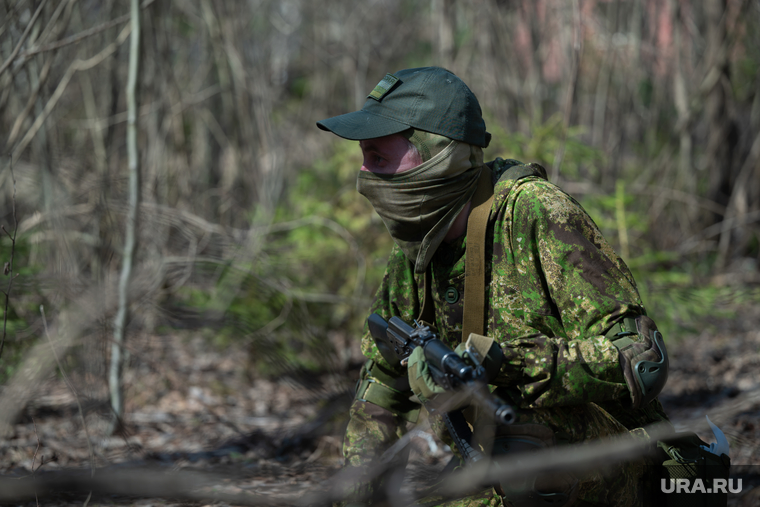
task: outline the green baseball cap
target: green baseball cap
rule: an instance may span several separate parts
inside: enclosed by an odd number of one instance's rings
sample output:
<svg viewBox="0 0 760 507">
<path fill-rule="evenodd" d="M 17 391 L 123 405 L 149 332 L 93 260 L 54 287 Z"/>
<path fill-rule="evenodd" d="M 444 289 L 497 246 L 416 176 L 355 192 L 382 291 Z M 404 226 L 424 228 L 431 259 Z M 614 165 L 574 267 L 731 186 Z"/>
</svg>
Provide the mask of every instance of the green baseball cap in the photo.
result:
<svg viewBox="0 0 760 507">
<path fill-rule="evenodd" d="M 361 110 L 316 122 L 319 128 L 349 140 L 362 140 L 385 136 L 401 132 L 411 127 L 441 135 L 451 139 L 482 147 L 487 147 L 492 135 L 486 131 L 479 102 L 467 85 L 453 73 L 438 67 L 425 67 L 402 70 L 385 76 L 371 92 Z"/>
</svg>

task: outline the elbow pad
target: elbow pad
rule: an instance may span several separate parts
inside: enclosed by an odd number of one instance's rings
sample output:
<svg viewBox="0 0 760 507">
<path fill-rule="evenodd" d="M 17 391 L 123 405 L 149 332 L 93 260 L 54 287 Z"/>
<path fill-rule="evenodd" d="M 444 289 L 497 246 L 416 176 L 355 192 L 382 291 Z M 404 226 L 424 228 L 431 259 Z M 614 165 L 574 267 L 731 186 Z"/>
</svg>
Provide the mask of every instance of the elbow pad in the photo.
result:
<svg viewBox="0 0 760 507">
<path fill-rule="evenodd" d="M 640 408 L 652 401 L 662 390 L 667 380 L 668 374 L 668 358 L 666 348 L 662 336 L 653 320 L 646 316 L 640 316 L 633 318 L 626 318 L 614 327 L 613 331 L 620 327 L 620 332 L 608 336 L 619 352 L 620 362 L 625 380 L 631 393 L 633 408 Z"/>
</svg>

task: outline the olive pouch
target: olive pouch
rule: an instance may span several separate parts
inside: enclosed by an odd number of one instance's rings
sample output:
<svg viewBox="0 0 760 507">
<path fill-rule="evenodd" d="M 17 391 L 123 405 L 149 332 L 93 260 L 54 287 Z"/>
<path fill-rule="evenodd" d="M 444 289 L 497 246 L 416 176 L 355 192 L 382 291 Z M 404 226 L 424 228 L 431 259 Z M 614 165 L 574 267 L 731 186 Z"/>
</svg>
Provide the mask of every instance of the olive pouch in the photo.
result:
<svg viewBox="0 0 760 507">
<path fill-rule="evenodd" d="M 727 487 L 731 459 L 725 454 L 718 455 L 708 450 L 708 445 L 692 432 L 675 433 L 672 437 L 657 442 L 658 461 L 662 463 L 659 488 L 660 500 L 658 504 L 670 507 L 726 507 L 728 498 Z"/>
</svg>

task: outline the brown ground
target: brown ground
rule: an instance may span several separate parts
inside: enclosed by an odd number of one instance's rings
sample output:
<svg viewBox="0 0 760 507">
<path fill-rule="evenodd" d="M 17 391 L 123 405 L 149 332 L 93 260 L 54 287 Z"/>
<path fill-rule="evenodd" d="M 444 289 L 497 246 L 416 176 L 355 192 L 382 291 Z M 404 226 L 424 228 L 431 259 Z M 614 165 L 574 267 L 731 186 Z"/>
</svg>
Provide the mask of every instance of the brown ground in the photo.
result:
<svg viewBox="0 0 760 507">
<path fill-rule="evenodd" d="M 240 350 L 217 351 L 195 336 L 177 334 L 142 337 L 133 349 L 143 351 L 132 358 L 126 377 L 128 387 L 126 431 L 121 437 L 105 437 L 108 411 L 105 388 L 93 378 L 73 377 L 86 418 L 95 466 L 117 471 L 123 469 L 211 472 L 223 475 L 209 491 L 232 495 L 286 495 L 303 501 L 325 492 L 328 478 L 339 469 L 342 427 L 360 362 L 356 349 L 347 372 L 317 375 L 292 375 L 271 381 L 248 376 L 248 355 Z M 668 347 L 671 354 L 670 378 L 661 399 L 677 428 L 696 430 L 708 443 L 713 440 L 703 420 L 706 413 L 729 437 L 735 477 L 744 477 L 742 494 L 732 495 L 728 505 L 760 505 L 760 480 L 760 375 L 760 310 L 752 308 L 743 312 L 741 319 L 716 323 L 716 327 Z M 76 399 L 59 376 L 50 378 L 29 405 L 9 438 L 0 441 L 0 475 L 16 477 L 27 476 L 49 477 L 62 470 L 89 470 L 91 459 Z M 411 476 L 420 477 L 446 463 L 447 451 L 421 437 L 413 439 Z M 204 505 L 193 500 L 173 500 L 169 489 L 158 494 L 163 498 L 132 498 L 122 495 L 95 495 L 87 505 Z M 84 505 L 87 494 L 42 496 L 38 505 Z M 36 505 L 34 500 L 13 505 Z M 231 505 L 217 500 L 216 505 Z"/>
</svg>

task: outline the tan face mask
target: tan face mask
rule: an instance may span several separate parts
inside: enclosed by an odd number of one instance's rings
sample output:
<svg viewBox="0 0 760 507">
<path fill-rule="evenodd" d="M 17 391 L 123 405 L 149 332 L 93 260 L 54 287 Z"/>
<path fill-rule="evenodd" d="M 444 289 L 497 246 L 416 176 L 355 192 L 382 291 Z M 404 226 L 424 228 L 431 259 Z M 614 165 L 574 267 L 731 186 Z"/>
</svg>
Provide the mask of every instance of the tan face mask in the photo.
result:
<svg viewBox="0 0 760 507">
<path fill-rule="evenodd" d="M 474 194 L 483 165 L 482 148 L 451 140 L 440 150 L 441 141 L 428 136 L 443 137 L 424 132 L 416 138 L 411 134 L 408 138 L 413 144 L 422 143 L 428 146 L 428 156 L 437 151 L 431 158 L 414 168 L 401 173 L 386 175 L 363 171 L 358 174 L 357 190 L 368 199 L 384 222 L 394 240 L 415 266 L 415 273 L 423 273 L 456 218 Z M 424 150 L 419 150 L 424 160 Z"/>
<path fill-rule="evenodd" d="M 416 147 L 421 157 L 423 163 L 428 161 L 445 149 L 453 140 L 444 136 L 411 128 L 399 134 L 404 137 Z"/>
</svg>

